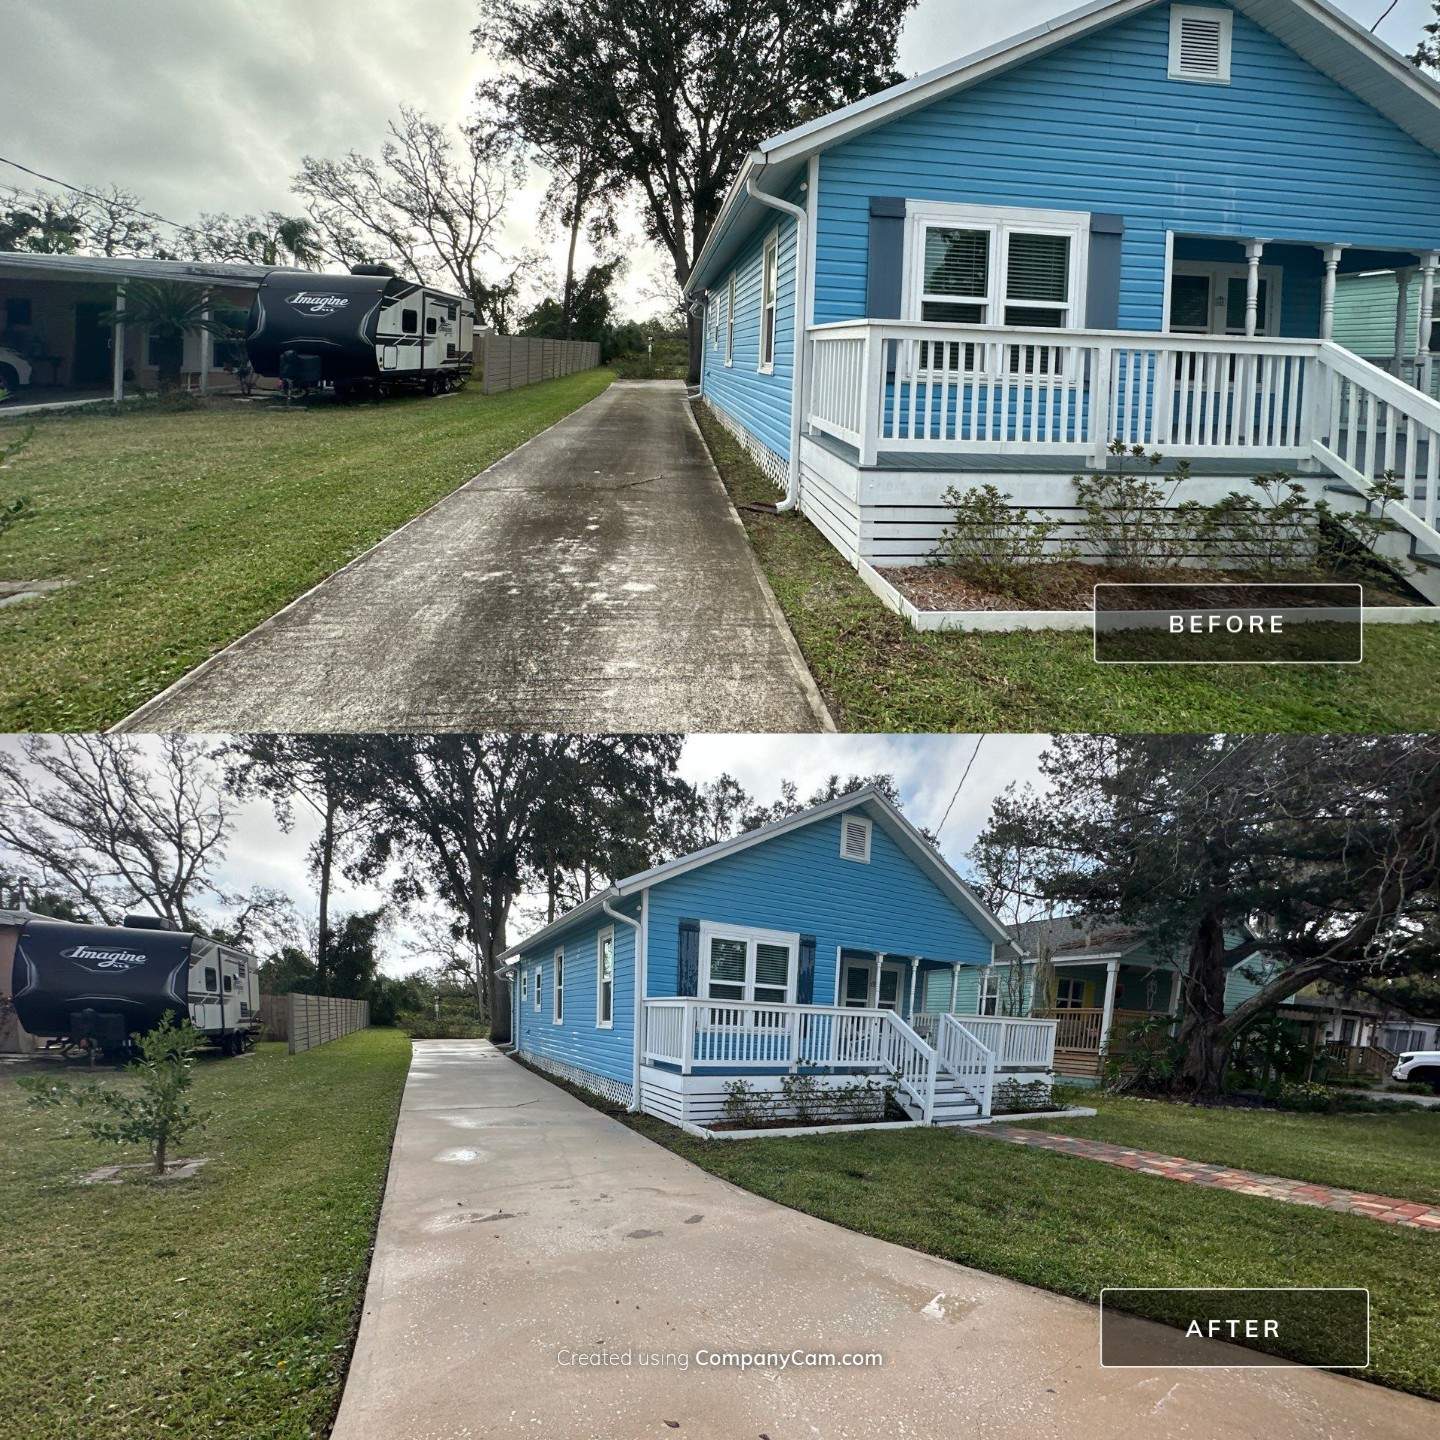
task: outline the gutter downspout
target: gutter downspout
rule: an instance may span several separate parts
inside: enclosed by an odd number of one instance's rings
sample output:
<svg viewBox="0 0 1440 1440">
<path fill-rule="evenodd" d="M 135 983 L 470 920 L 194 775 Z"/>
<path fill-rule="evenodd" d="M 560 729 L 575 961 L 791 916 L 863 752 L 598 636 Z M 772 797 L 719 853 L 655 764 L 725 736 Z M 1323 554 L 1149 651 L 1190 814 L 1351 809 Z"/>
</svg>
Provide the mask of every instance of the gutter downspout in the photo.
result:
<svg viewBox="0 0 1440 1440">
<path fill-rule="evenodd" d="M 642 918 L 638 921 L 614 909 L 608 901 L 602 902 L 601 910 L 610 918 L 630 926 L 635 931 L 634 1023 L 632 1049 L 632 1099 L 628 1109 L 630 1113 L 639 1113 L 641 1106 L 641 1063 L 643 1036 L 646 965 L 646 940 L 648 925 L 648 889 L 641 896 Z"/>
<path fill-rule="evenodd" d="M 758 202 L 792 217 L 796 225 L 795 243 L 796 249 L 794 291 L 794 352 L 789 459 L 786 496 L 776 507 L 777 513 L 787 513 L 797 507 L 799 495 L 799 459 L 802 397 L 805 393 L 806 364 L 805 329 L 805 296 L 807 292 L 808 238 L 808 215 L 805 208 L 758 190 L 753 173 L 746 176 L 745 193 Z"/>
</svg>

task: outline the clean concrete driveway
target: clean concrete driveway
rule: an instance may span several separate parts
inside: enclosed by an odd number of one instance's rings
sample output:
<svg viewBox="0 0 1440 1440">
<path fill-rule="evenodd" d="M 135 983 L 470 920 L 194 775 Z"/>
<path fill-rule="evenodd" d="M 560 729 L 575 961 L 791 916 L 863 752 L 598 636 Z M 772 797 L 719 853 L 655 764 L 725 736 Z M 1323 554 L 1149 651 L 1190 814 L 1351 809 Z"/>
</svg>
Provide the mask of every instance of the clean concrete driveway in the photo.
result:
<svg viewBox="0 0 1440 1440">
<path fill-rule="evenodd" d="M 332 1440 L 465 1440 L 493 1436 L 586 1440 L 679 1437 L 991 1437 L 1255 1437 L 1278 1440 L 1360 1436 L 1404 1440 L 1435 1431 L 1439 1410 L 1427 1402 L 1323 1372 L 1299 1370 L 1100 1371 L 1094 1308 L 834 1227 L 749 1194 L 701 1171 L 506 1059 L 486 1042 L 417 1042 L 404 1098 L 359 1337 Z M 718 1368 L 696 1364 L 697 1351 L 788 1352 L 882 1353 L 880 1369 Z M 579 1367 L 576 1355 L 686 1355 L 690 1368 Z"/>
<path fill-rule="evenodd" d="M 829 726 L 824 707 L 761 572 L 677 383 L 620 383 L 507 456 L 134 713 L 119 728 L 137 730 L 255 730 L 804 731 Z"/>
</svg>

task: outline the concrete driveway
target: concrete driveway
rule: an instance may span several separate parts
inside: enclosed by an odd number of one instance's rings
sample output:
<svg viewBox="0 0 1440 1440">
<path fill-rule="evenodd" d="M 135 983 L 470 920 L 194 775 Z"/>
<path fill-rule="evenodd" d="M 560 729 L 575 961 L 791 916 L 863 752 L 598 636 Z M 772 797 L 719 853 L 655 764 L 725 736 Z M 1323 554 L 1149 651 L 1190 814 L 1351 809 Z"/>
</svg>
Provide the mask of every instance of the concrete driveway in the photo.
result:
<svg viewBox="0 0 1440 1440">
<path fill-rule="evenodd" d="M 1298 1370 L 1100 1371 L 1095 1309 L 837 1228 L 743 1192 L 697 1169 L 508 1060 L 486 1042 L 417 1042 L 408 1079 L 360 1332 L 333 1440 L 448 1440 L 528 1435 L 551 1440 L 654 1437 L 999 1437 L 1254 1437 L 1303 1440 L 1361 1436 L 1400 1440 L 1435 1431 L 1438 1410 L 1429 1403 L 1325 1372 Z M 696 1363 L 696 1352 L 796 1352 L 881 1353 L 881 1368 L 722 1368 Z M 639 1366 L 639 1354 L 686 1357 L 688 1365 Z M 633 1361 L 581 1367 L 575 1357 L 609 1355 Z"/>
<path fill-rule="evenodd" d="M 128 717 L 118 728 L 136 730 L 254 730 L 805 731 L 829 726 L 822 702 L 757 564 L 677 383 L 616 383 L 589 404 L 517 449 Z"/>
</svg>

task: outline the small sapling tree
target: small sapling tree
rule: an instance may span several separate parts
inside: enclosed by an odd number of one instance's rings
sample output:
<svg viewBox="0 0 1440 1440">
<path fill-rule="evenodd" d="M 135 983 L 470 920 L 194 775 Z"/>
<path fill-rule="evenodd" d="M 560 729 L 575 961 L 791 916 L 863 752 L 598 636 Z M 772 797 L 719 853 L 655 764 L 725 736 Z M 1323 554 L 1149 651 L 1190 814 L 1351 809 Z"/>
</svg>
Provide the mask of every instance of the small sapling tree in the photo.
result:
<svg viewBox="0 0 1440 1440">
<path fill-rule="evenodd" d="M 17 1081 L 29 1094 L 29 1103 L 43 1108 L 71 1105 L 80 1111 L 82 1128 L 94 1140 L 121 1145 L 144 1144 L 150 1149 L 152 1175 L 163 1176 L 170 1148 L 188 1134 L 204 1127 L 211 1116 L 194 1108 L 189 1093 L 194 1082 L 193 1055 L 204 1037 L 187 1019 L 176 1025 L 172 1012 L 167 1012 L 160 1024 L 137 1040 L 138 1055 L 127 1068 L 140 1079 L 136 1088 L 107 1085 L 73 1086 L 67 1083 L 31 1078 Z"/>
</svg>

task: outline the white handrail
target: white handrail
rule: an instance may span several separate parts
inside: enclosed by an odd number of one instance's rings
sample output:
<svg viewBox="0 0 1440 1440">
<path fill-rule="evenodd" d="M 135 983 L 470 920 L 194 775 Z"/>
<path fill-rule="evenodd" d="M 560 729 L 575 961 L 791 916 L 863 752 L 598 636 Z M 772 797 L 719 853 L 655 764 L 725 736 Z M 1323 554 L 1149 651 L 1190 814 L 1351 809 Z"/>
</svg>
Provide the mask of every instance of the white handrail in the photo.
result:
<svg viewBox="0 0 1440 1440">
<path fill-rule="evenodd" d="M 945 1013 L 941 1018 L 935 1051 L 937 1064 L 953 1076 L 974 1098 L 983 1117 L 991 1114 L 995 1075 L 997 1067 L 995 1052 L 987 1046 L 953 1014 Z"/>
</svg>

